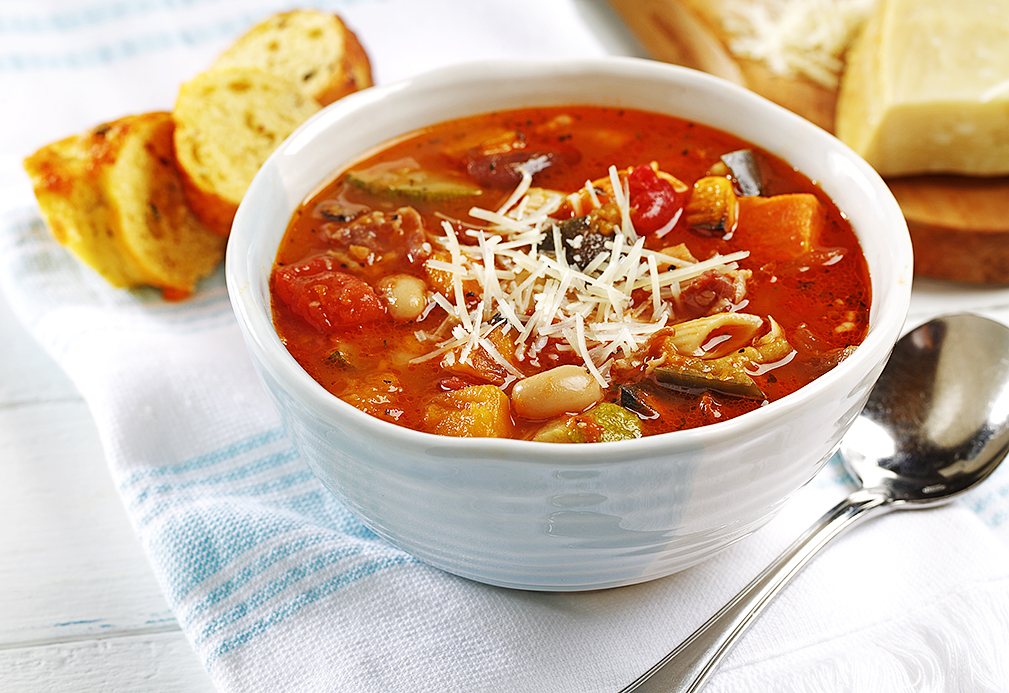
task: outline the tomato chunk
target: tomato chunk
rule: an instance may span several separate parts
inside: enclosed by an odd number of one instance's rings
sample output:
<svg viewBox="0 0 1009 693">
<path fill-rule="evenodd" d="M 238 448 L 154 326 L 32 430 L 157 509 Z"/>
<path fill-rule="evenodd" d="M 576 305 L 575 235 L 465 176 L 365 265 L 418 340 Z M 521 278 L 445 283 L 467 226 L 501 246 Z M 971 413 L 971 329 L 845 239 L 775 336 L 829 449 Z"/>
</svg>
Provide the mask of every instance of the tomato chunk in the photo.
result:
<svg viewBox="0 0 1009 693">
<path fill-rule="evenodd" d="M 275 294 L 298 315 L 320 332 L 333 333 L 345 328 L 358 326 L 381 319 L 387 314 L 385 307 L 372 287 L 360 278 L 342 271 L 338 259 L 321 254 L 299 263 L 278 268 L 274 276 Z"/>
<path fill-rule="evenodd" d="M 644 235 L 655 233 L 674 221 L 678 212 L 683 206 L 683 200 L 669 181 L 661 179 L 650 165 L 644 164 L 633 168 L 628 176 L 629 203 L 632 208 L 631 220 L 636 230 Z"/>
</svg>

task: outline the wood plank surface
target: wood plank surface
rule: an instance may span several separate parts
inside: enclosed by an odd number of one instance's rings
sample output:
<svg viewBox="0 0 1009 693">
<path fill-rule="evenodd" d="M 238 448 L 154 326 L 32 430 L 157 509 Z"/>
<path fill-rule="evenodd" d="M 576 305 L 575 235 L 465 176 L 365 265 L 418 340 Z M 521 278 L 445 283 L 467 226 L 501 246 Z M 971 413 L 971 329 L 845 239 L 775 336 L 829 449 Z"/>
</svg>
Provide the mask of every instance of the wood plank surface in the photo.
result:
<svg viewBox="0 0 1009 693">
<path fill-rule="evenodd" d="M 112 639 L 75 641 L 0 650 L 0 678 L 5 692 L 16 693 L 43 691 L 50 693 L 211 693 L 214 689 L 180 631 L 141 636 L 123 636 Z"/>
<path fill-rule="evenodd" d="M 0 608 L 0 690 L 9 693 L 114 691 L 118 693 L 175 692 L 209 693 L 214 688 L 171 613 L 113 487 L 93 418 L 71 382 L 23 329 L 0 294 L 0 458 Z"/>
<path fill-rule="evenodd" d="M 911 176 L 886 180 L 901 207 L 908 225 L 915 251 L 915 274 L 925 277 L 989 285 L 1009 285 L 1009 216 L 1004 212 L 1009 199 L 1009 177 Z M 775 74 L 762 64 L 734 56 L 727 48 L 727 35 L 718 20 L 719 3 L 705 0 L 608 0 L 653 58 L 711 73 L 741 85 L 806 118 L 829 132 L 833 132 L 836 89 L 825 87 L 802 77 L 785 77 Z"/>
</svg>

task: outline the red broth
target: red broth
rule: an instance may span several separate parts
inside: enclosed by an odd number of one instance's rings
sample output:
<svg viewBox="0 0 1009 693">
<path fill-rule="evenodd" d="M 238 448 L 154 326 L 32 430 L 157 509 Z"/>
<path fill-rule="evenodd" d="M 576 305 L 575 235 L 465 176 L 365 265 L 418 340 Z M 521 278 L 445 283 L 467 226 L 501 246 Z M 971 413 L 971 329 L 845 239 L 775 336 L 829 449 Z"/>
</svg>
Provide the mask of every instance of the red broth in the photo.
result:
<svg viewBox="0 0 1009 693">
<path fill-rule="evenodd" d="M 635 110 L 574 106 L 491 113 L 433 126 L 403 137 L 341 171 L 295 213 L 278 252 L 272 280 L 274 323 L 283 343 L 308 373 L 330 392 L 371 415 L 417 430 L 460 436 L 499 436 L 560 442 L 615 440 L 702 426 L 735 417 L 791 393 L 832 368 L 865 338 L 870 300 L 869 274 L 858 241 L 843 215 L 817 185 L 783 161 L 738 138 L 694 122 Z M 497 214 L 524 184 L 531 186 L 526 198 Z M 547 310 L 552 296 L 563 308 Z M 736 159 L 758 171 L 752 177 Z"/>
</svg>

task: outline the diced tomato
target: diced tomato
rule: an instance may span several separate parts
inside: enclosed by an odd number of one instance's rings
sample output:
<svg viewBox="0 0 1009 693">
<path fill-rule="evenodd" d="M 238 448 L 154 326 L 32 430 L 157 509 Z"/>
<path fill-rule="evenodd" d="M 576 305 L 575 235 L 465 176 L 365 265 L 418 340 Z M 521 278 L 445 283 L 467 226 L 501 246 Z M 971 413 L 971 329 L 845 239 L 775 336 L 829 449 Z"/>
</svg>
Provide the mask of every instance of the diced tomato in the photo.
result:
<svg viewBox="0 0 1009 693">
<path fill-rule="evenodd" d="M 631 221 L 638 232 L 646 235 L 658 231 L 674 220 L 677 213 L 683 206 L 683 201 L 669 181 L 661 179 L 650 165 L 644 164 L 633 168 L 628 176 L 629 203 L 632 208 Z"/>
<path fill-rule="evenodd" d="M 332 257 L 320 255 L 298 263 L 278 268 L 274 276 L 275 294 L 297 314 L 318 330 L 325 333 L 332 333 L 344 328 L 358 326 L 381 319 L 386 313 L 385 307 L 371 286 L 361 279 L 340 270 L 339 261 Z"/>
</svg>

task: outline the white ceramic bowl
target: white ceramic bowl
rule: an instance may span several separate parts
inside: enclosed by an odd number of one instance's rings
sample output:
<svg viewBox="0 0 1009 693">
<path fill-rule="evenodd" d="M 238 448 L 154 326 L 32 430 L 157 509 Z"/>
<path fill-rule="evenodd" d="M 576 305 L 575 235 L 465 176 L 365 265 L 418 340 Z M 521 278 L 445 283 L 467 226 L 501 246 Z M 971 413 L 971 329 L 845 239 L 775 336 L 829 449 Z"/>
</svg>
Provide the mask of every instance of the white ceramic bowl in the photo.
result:
<svg viewBox="0 0 1009 693">
<path fill-rule="evenodd" d="M 226 273 L 230 295 L 253 360 L 293 442 L 324 484 L 372 530 L 424 561 L 454 573 L 491 584 L 538 590 L 581 590 L 624 585 L 657 578 L 691 566 L 756 530 L 822 467 L 862 407 L 901 329 L 910 302 L 912 251 L 903 216 L 887 188 L 871 168 L 836 139 L 802 119 L 745 90 L 705 74 L 651 61 L 614 58 L 597 60 L 488 62 L 450 67 L 392 85 L 372 88 L 338 101 L 312 118 L 278 148 L 251 184 L 235 220 L 228 247 Z M 703 428 L 614 443 L 566 445 L 509 440 L 449 438 L 412 431 L 375 419 L 331 396 L 302 370 L 279 340 L 272 325 L 268 279 L 279 243 L 294 209 L 344 162 L 387 140 L 425 125 L 495 109 L 580 103 L 632 107 L 680 116 L 729 131 L 787 160 L 822 186 L 851 220 L 866 254 L 873 286 L 869 335 L 848 360 L 800 391 L 744 416 Z"/>
</svg>

